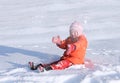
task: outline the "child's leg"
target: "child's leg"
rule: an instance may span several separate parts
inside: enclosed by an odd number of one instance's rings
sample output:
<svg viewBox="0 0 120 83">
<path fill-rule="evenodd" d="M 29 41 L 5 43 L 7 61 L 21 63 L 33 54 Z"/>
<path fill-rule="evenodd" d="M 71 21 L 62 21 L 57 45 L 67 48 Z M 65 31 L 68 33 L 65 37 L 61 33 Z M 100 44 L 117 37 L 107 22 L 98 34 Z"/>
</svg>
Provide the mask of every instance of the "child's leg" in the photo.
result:
<svg viewBox="0 0 120 83">
<path fill-rule="evenodd" d="M 43 64 L 42 66 L 40 63 L 37 67 L 40 71 L 45 71 L 43 69 L 45 69 L 47 72 L 48 70 L 62 70 L 62 69 L 68 68 L 69 66 L 71 66 L 72 64 L 70 61 L 67 60 L 59 60 L 54 62 L 50 64 L 46 64 L 45 65 Z M 42 68 L 41 68 L 42 67 Z M 41 69 L 42 69 L 42 70 Z"/>
<path fill-rule="evenodd" d="M 55 64 L 59 62 L 60 60 L 56 61 L 55 61 L 51 63 L 47 64 L 41 64 L 41 63 L 36 65 L 35 67 L 34 65 L 34 70 L 39 69 L 37 68 L 41 67 L 48 71 L 48 70 L 52 70 L 51 66 L 49 65 L 54 64 Z M 33 71 L 33 68 L 32 69 Z"/>
<path fill-rule="evenodd" d="M 47 70 L 52 70 L 52 67 L 49 65 L 53 64 L 57 64 L 59 61 L 60 60 L 56 61 L 55 61 L 51 63 L 47 64 L 41 64 L 41 63 L 36 66 L 36 70 L 37 68 L 40 72 L 44 72 L 44 70 L 49 71 Z"/>
<path fill-rule="evenodd" d="M 53 69 L 51 70 L 61 70 L 67 68 L 73 64 L 69 61 L 67 60 L 60 60 L 56 63 L 54 63 L 49 66 Z"/>
<path fill-rule="evenodd" d="M 38 68 L 40 66 L 44 67 L 49 66 L 52 64 L 55 64 L 59 62 L 60 60 L 56 61 L 55 61 L 51 63 L 45 64 L 41 64 L 41 63 L 37 65 L 36 64 L 36 68 Z"/>
</svg>

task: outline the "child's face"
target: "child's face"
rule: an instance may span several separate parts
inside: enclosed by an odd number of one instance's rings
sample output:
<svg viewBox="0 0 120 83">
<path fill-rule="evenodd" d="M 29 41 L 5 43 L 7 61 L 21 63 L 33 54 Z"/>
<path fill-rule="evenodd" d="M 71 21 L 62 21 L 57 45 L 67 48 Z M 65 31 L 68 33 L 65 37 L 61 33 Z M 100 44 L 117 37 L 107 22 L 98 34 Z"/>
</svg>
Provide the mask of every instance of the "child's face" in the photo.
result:
<svg viewBox="0 0 120 83">
<path fill-rule="evenodd" d="M 70 30 L 70 37 L 73 38 L 78 38 L 79 36 L 78 32 L 75 30 Z"/>
</svg>

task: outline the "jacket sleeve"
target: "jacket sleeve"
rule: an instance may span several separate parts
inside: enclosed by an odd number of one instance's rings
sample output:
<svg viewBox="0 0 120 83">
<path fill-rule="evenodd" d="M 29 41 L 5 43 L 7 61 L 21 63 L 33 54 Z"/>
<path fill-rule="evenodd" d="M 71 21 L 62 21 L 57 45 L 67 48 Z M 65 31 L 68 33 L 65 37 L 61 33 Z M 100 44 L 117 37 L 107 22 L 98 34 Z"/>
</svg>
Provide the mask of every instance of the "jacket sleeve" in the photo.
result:
<svg viewBox="0 0 120 83">
<path fill-rule="evenodd" d="M 62 40 L 60 45 L 57 45 L 58 47 L 62 49 L 66 49 L 67 47 L 67 39 L 63 40 Z"/>
</svg>

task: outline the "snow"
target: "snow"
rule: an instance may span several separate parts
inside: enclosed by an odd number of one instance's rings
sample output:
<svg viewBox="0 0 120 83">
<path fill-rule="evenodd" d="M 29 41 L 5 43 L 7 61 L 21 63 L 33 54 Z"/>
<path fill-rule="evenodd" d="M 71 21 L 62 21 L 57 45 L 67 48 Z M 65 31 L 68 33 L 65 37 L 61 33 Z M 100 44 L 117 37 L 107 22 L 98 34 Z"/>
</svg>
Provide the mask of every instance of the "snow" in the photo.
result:
<svg viewBox="0 0 120 83">
<path fill-rule="evenodd" d="M 120 39 L 120 27 L 119 23 L 120 23 L 120 0 L 0 0 L 0 64 L 1 62 L 0 69 L 0 83 L 120 83 L 120 43 L 119 45 Z M 60 35 L 62 39 L 66 38 L 69 34 L 69 27 L 71 23 L 76 20 L 80 21 L 84 28 L 84 33 L 86 34 L 89 44 L 86 55 L 86 65 L 76 65 L 71 67 L 64 70 L 54 71 L 47 71 L 43 73 L 38 73 L 38 71 L 31 71 L 27 66 L 28 61 L 33 61 L 36 63 L 48 63 L 59 59 L 63 52 L 64 51 L 58 48 L 51 42 L 51 38 L 56 35 Z"/>
</svg>

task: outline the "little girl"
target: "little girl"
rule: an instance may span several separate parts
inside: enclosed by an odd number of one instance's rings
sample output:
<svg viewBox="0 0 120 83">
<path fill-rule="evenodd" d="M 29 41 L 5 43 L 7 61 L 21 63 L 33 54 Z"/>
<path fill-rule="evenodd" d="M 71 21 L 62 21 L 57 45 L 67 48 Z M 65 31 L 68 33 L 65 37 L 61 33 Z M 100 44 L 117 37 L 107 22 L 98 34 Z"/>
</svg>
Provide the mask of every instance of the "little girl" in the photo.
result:
<svg viewBox="0 0 120 83">
<path fill-rule="evenodd" d="M 60 48 L 65 50 L 62 57 L 57 61 L 55 61 L 49 64 L 39 64 L 35 66 L 33 62 L 29 62 L 29 67 L 30 65 L 31 70 L 36 70 L 37 68 L 40 72 L 51 70 L 61 70 L 69 67 L 70 66 L 77 64 L 84 64 L 84 59 L 86 51 L 87 45 L 87 40 L 83 33 L 83 29 L 79 22 L 76 22 L 76 21 L 72 23 L 69 30 L 70 34 L 70 36 L 64 40 L 61 40 L 60 36 L 56 36 L 52 38 L 52 42 L 54 43 Z"/>
</svg>

